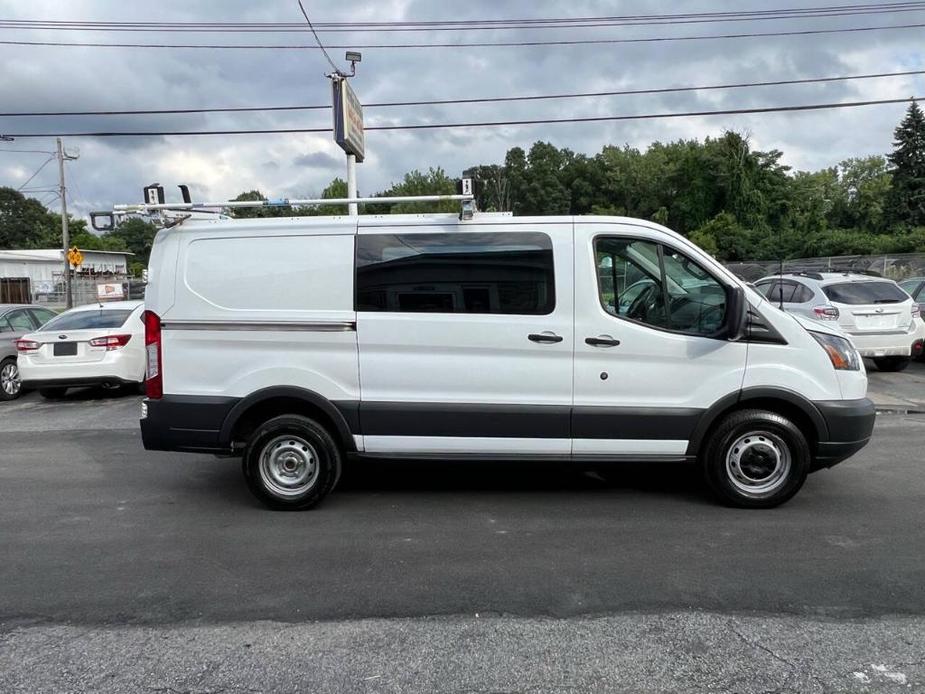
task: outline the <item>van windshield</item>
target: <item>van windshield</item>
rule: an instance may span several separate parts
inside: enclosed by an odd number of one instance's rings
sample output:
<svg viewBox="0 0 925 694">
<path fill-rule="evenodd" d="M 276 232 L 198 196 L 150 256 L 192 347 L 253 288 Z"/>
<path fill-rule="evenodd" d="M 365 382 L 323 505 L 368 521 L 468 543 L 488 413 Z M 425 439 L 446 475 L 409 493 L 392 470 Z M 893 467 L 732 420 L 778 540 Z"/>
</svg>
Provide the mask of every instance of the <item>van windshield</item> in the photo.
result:
<svg viewBox="0 0 925 694">
<path fill-rule="evenodd" d="M 843 304 L 852 305 L 898 303 L 910 299 L 895 283 L 883 281 L 863 281 L 861 282 L 848 282 L 833 284 L 822 287 L 823 291 L 830 301 Z"/>
<path fill-rule="evenodd" d="M 66 313 L 54 318 L 42 327 L 42 331 L 92 329 L 105 329 L 121 327 L 132 313 L 132 309 L 124 310 L 109 310 L 97 309 L 95 310 L 84 310 Z"/>
</svg>

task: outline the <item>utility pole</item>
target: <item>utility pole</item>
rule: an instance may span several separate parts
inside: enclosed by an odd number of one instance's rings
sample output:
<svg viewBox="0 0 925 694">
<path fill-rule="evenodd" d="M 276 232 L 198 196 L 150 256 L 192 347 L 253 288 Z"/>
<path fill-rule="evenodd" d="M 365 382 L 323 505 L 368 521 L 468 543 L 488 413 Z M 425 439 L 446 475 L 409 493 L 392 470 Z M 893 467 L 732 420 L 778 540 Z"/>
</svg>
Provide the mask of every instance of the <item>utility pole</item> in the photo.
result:
<svg viewBox="0 0 925 694">
<path fill-rule="evenodd" d="M 59 192 L 61 203 L 61 209 L 63 252 L 65 279 L 66 308 L 70 309 L 73 305 L 70 265 L 68 256 L 69 246 L 69 235 L 64 164 L 66 160 L 76 160 L 78 156 L 67 155 L 63 147 L 62 138 L 56 138 L 57 148 L 56 156 L 59 164 Z"/>
</svg>

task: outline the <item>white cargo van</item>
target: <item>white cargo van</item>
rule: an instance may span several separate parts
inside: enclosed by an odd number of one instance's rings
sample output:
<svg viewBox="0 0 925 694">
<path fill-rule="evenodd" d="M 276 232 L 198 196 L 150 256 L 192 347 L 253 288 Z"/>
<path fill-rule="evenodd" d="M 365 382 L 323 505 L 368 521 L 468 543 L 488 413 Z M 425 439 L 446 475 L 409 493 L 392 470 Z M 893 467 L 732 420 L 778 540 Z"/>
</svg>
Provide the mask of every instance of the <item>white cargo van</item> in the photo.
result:
<svg viewBox="0 0 925 694">
<path fill-rule="evenodd" d="M 243 455 L 244 476 L 251 491 L 271 507 L 297 509 L 312 507 L 333 489 L 345 457 L 506 460 L 677 461 L 700 465 L 712 489 L 726 503 L 744 507 L 772 507 L 797 493 L 809 472 L 843 461 L 869 442 L 875 415 L 862 362 L 850 343 L 827 326 L 784 314 L 682 236 L 652 222 L 616 217 L 514 217 L 479 213 L 464 221 L 450 214 L 187 221 L 158 233 L 153 249 L 146 298 L 147 392 L 140 424 L 146 449 Z"/>
</svg>

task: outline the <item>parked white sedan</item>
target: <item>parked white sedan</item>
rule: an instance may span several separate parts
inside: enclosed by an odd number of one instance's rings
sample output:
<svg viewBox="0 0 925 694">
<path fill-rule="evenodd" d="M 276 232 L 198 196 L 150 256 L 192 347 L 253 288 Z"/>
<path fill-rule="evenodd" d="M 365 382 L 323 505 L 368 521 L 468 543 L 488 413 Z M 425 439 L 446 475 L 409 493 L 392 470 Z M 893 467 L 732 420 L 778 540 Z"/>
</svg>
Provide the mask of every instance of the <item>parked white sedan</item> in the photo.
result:
<svg viewBox="0 0 925 694">
<path fill-rule="evenodd" d="M 17 342 L 19 372 L 24 387 L 37 388 L 42 396 L 49 398 L 63 397 L 69 387 L 100 386 L 110 388 L 133 386 L 143 382 L 145 369 L 144 325 L 141 319 L 143 301 L 123 301 L 76 307 L 61 314 L 42 326 L 41 331 L 24 335 Z"/>
</svg>

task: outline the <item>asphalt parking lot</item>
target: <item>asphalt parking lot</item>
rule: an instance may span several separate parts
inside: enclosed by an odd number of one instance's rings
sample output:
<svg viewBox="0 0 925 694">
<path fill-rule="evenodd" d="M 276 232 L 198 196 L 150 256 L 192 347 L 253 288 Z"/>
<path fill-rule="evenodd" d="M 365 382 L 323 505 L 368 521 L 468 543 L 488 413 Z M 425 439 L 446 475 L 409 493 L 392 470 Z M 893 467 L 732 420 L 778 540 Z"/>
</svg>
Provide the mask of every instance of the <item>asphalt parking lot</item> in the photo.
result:
<svg viewBox="0 0 925 694">
<path fill-rule="evenodd" d="M 342 488 L 312 513 L 281 513 L 264 510 L 247 494 L 236 459 L 143 451 L 137 429 L 139 396 L 74 390 L 64 402 L 45 402 L 33 393 L 0 409 L 0 692 L 476 691 L 925 691 L 925 479 L 920 471 L 925 433 L 925 366 L 915 364 L 902 374 L 871 374 L 871 392 L 882 406 L 872 445 L 843 465 L 812 476 L 795 500 L 774 511 L 752 512 L 717 507 L 704 493 L 694 470 L 681 466 L 583 466 L 524 464 L 366 464 L 347 471 Z"/>
</svg>

